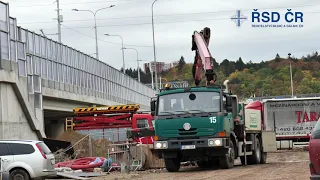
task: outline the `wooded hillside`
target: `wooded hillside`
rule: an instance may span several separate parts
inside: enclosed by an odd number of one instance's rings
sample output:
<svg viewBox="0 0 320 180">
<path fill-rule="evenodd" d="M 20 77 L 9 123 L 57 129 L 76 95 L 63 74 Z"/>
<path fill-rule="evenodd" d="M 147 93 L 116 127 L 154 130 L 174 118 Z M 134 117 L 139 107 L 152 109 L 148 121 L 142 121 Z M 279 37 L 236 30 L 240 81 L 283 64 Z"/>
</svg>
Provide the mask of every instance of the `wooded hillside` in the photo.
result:
<svg viewBox="0 0 320 180">
<path fill-rule="evenodd" d="M 242 98 L 247 98 L 254 95 L 257 96 L 270 95 L 268 96 L 287 95 L 291 94 L 290 75 L 290 61 L 292 65 L 292 69 L 294 89 L 294 94 L 301 94 L 320 93 L 320 55 L 316 52 L 301 58 L 289 57 L 282 58 L 277 54 L 273 60 L 265 61 L 258 63 L 252 63 L 252 60 L 245 64 L 240 57 L 237 61 L 231 61 L 227 59 L 223 60 L 220 64 L 214 61 L 214 65 L 218 78 L 218 83 L 222 84 L 224 80 L 229 79 L 233 94 L 236 94 Z M 164 83 L 165 80 L 172 81 L 176 81 L 187 80 L 190 85 L 195 85 L 192 76 L 192 63 L 185 64 L 183 57 L 181 57 L 179 65 L 177 67 L 161 73 Z M 142 73 L 141 80 L 144 83 L 150 83 L 151 75 Z M 131 76 L 135 78 L 137 75 L 136 71 L 131 70 Z"/>
</svg>

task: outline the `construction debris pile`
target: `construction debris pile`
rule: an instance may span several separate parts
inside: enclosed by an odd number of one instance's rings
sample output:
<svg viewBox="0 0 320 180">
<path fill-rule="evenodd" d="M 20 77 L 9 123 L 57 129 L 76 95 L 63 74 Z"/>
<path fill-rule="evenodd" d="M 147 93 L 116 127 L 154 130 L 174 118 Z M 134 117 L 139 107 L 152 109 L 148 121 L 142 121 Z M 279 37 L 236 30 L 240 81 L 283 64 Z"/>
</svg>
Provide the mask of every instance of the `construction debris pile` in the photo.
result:
<svg viewBox="0 0 320 180">
<path fill-rule="evenodd" d="M 152 128 L 152 115 L 145 113 L 137 113 L 140 107 L 138 104 L 128 104 L 126 105 L 121 105 L 98 107 L 74 108 L 73 111 L 76 116 L 71 118 L 66 118 L 66 131 L 57 139 L 61 141 L 66 141 L 71 143 L 73 152 L 72 156 L 66 156 L 65 152 L 69 150 L 64 148 L 55 155 L 57 164 L 56 165 L 57 168 L 66 167 L 75 170 L 92 171 L 96 168 L 103 168 L 104 171 L 117 170 L 127 168 L 137 170 L 146 170 L 152 168 L 159 168 L 164 167 L 164 163 L 153 155 L 150 146 L 153 142 L 151 133 L 146 135 L 147 137 L 141 135 L 139 130 L 138 134 L 147 139 L 147 141 L 142 142 L 140 137 L 134 137 L 132 142 L 129 143 L 129 137 L 126 143 L 123 134 L 119 135 L 120 129 L 126 131 L 127 128 L 132 129 L 138 128 L 139 129 L 138 124 L 145 123 L 143 119 L 147 119 L 147 126 Z M 113 136 L 118 136 L 118 143 L 112 142 L 105 138 L 105 130 L 110 138 L 110 131 Z M 147 129 L 152 133 L 153 129 Z M 84 134 L 81 132 L 87 132 Z"/>
<path fill-rule="evenodd" d="M 94 168 L 100 168 L 104 164 L 106 165 L 104 170 L 108 172 L 108 168 L 114 170 L 120 170 L 121 164 L 124 163 L 127 165 L 133 165 L 140 168 L 137 169 L 146 170 L 156 168 L 160 168 L 164 167 L 163 161 L 158 159 L 152 152 L 148 145 L 142 144 L 131 145 L 129 154 L 128 144 L 114 144 L 109 141 L 105 139 L 99 139 L 95 140 L 91 139 L 91 146 L 89 139 L 90 136 L 81 134 L 75 131 L 65 131 L 59 138 L 59 140 L 68 141 L 72 144 L 74 151 L 75 152 L 73 156 L 64 156 L 63 152 L 67 150 L 62 150 L 56 154 L 57 163 L 55 167 L 68 167 L 74 170 L 80 169 L 84 171 L 90 171 L 92 172 Z M 92 148 L 92 158 L 90 155 L 90 148 Z"/>
</svg>

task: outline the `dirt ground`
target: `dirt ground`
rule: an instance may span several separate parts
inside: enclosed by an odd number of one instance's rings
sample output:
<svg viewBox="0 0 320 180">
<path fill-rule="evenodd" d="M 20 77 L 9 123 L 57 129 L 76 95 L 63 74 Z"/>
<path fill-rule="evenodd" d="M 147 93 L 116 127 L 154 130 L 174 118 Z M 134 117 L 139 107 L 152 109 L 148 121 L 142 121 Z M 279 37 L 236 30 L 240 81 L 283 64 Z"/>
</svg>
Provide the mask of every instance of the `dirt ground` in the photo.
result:
<svg viewBox="0 0 320 180">
<path fill-rule="evenodd" d="M 258 180 L 309 180 L 309 167 L 308 169 L 309 158 L 308 151 L 281 151 L 276 153 L 269 153 L 268 155 L 267 164 L 261 165 L 242 166 L 239 160 L 236 161 L 236 165 L 233 169 L 203 170 L 200 169 L 196 166 L 192 166 L 182 167 L 179 172 L 173 173 L 168 173 L 165 169 L 157 170 L 152 170 L 136 172 L 132 172 L 128 174 L 112 173 L 104 177 L 93 178 L 93 180 L 102 180 L 106 179 L 111 180 L 127 180 L 131 179 L 154 180 L 160 179 L 173 180 L 181 179 L 200 180 L 232 180 Z"/>
</svg>

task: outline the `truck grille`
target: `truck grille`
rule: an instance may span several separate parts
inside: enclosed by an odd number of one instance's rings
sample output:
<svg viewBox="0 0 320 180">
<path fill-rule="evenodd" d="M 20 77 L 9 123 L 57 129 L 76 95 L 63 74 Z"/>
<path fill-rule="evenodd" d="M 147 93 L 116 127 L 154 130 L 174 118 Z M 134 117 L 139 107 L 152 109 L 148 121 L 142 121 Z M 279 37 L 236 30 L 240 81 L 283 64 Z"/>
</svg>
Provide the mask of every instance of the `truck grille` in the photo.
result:
<svg viewBox="0 0 320 180">
<path fill-rule="evenodd" d="M 187 131 L 183 129 L 178 129 L 179 133 L 177 133 L 181 136 L 189 136 L 196 135 L 197 134 L 197 130 L 196 132 L 197 128 L 191 128 L 191 129 Z"/>
</svg>

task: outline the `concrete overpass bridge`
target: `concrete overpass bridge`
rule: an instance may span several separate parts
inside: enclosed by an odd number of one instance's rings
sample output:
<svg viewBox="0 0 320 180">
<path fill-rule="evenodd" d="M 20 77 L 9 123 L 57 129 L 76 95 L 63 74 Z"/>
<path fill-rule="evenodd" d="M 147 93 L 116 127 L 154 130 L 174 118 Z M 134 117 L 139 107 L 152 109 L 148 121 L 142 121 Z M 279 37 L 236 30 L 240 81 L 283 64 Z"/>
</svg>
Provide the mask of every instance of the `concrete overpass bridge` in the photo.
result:
<svg viewBox="0 0 320 180">
<path fill-rule="evenodd" d="M 94 58 L 84 53 L 36 33 L 30 31 L 21 27 L 17 26 L 17 19 L 9 16 L 9 4 L 0 1 L 0 101 L 0 139 L 40 139 L 43 137 L 49 137 L 53 138 L 59 135 L 64 129 L 64 119 L 72 115 L 72 108 L 77 107 L 81 107 L 135 103 L 140 104 L 141 110 L 148 110 L 150 99 L 157 92 L 105 63 Z"/>
</svg>

